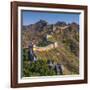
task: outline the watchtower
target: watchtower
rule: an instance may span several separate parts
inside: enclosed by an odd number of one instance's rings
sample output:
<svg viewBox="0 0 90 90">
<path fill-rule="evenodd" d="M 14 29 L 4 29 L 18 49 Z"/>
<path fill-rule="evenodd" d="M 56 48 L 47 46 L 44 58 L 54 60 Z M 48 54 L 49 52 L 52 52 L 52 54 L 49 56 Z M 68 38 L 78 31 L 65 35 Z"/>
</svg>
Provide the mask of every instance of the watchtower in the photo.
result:
<svg viewBox="0 0 90 90">
<path fill-rule="evenodd" d="M 34 52 L 33 48 L 33 44 L 32 41 L 29 45 L 29 60 L 32 61 L 37 61 L 37 58 Z"/>
</svg>

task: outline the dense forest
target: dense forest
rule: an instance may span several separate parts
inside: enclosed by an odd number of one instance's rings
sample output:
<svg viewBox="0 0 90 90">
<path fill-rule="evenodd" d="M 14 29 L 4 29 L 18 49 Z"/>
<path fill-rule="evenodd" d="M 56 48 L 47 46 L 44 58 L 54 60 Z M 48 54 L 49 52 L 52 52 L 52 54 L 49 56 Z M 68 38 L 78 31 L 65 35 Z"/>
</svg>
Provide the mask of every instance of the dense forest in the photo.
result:
<svg viewBox="0 0 90 90">
<path fill-rule="evenodd" d="M 46 21 L 45 20 L 41 20 L 35 23 L 36 24 L 31 24 L 26 26 L 22 26 L 22 76 L 26 77 L 35 76 L 44 76 L 61 75 L 66 75 L 79 74 L 79 26 L 78 24 L 74 22 L 67 24 L 66 22 L 62 22 L 58 21 L 58 22 L 54 24 L 50 24 Z M 53 48 L 50 48 L 51 47 Z"/>
</svg>

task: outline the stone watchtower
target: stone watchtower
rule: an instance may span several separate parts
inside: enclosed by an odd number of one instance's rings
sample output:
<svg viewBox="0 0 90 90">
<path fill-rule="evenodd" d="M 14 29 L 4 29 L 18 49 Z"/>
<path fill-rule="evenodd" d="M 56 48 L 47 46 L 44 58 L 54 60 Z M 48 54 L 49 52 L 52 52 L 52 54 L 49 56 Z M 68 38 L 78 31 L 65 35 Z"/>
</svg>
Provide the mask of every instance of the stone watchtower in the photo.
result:
<svg viewBox="0 0 90 90">
<path fill-rule="evenodd" d="M 33 50 L 33 43 L 30 43 L 29 46 L 29 60 L 32 61 L 37 61 L 36 55 L 35 54 Z"/>
</svg>

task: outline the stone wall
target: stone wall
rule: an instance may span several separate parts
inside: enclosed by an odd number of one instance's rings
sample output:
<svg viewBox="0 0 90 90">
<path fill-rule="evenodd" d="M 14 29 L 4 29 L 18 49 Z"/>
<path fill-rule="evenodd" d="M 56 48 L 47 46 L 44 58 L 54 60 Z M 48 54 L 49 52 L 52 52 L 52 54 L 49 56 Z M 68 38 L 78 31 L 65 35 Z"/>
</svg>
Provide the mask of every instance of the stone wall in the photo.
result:
<svg viewBox="0 0 90 90">
<path fill-rule="evenodd" d="M 58 43 L 57 42 L 53 42 L 55 43 L 48 45 L 44 47 L 39 47 L 35 45 L 34 46 L 33 50 L 36 51 L 45 51 L 50 50 L 54 48 L 57 48 L 58 47 Z"/>
</svg>

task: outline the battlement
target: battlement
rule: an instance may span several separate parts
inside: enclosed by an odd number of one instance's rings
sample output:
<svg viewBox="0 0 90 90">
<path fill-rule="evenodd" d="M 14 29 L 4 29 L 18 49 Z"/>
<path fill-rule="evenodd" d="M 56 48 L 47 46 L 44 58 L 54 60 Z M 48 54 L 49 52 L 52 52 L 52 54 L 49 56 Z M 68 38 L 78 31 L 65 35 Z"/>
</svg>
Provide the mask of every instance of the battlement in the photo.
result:
<svg viewBox="0 0 90 90">
<path fill-rule="evenodd" d="M 53 42 L 55 43 L 48 45 L 44 47 L 39 47 L 35 45 L 33 46 L 33 50 L 36 51 L 45 51 L 50 50 L 54 48 L 57 48 L 58 47 L 58 43 L 57 42 Z"/>
</svg>

